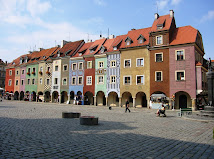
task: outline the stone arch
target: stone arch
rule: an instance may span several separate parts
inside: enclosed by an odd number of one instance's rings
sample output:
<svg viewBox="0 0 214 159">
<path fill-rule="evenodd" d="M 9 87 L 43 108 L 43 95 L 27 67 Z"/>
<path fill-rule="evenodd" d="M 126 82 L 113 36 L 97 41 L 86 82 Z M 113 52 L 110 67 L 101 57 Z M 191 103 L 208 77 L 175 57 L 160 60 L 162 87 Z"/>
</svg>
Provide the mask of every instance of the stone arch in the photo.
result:
<svg viewBox="0 0 214 159">
<path fill-rule="evenodd" d="M 93 99 L 93 93 L 89 91 L 87 91 L 84 95 L 84 101 L 86 102 L 83 102 L 87 105 L 94 105 L 94 99 L 93 101 L 94 97 Z"/>
<path fill-rule="evenodd" d="M 150 108 L 155 109 L 159 109 L 160 108 L 162 104 L 166 104 L 167 98 L 165 93 L 160 91 L 155 91 L 157 92 L 153 92 L 150 97 Z"/>
<path fill-rule="evenodd" d="M 191 96 L 186 92 L 184 91 L 178 91 L 180 92 L 176 92 L 175 95 L 175 109 L 184 108 L 191 108 L 192 106 Z"/>
<path fill-rule="evenodd" d="M 111 106 L 119 106 L 119 101 L 118 94 L 116 92 L 112 91 L 113 92 L 109 92 L 108 97 L 108 105 Z"/>
<path fill-rule="evenodd" d="M 59 95 L 58 91 L 54 91 L 52 94 L 52 102 L 58 103 L 59 102 L 58 99 Z"/>
<path fill-rule="evenodd" d="M 98 91 L 96 97 L 96 105 L 98 106 L 102 106 L 106 105 L 106 101 L 105 94 L 103 91 Z"/>
<path fill-rule="evenodd" d="M 51 96 L 50 91 L 46 91 L 44 95 L 44 101 L 46 102 L 50 102 L 51 100 Z"/>
<path fill-rule="evenodd" d="M 147 101 L 146 94 L 145 93 L 140 91 L 140 93 L 139 91 L 136 95 L 136 100 L 135 98 L 136 102 L 136 107 L 145 107 L 146 109 L 147 105 Z"/>
<path fill-rule="evenodd" d="M 37 98 L 36 93 L 34 90 L 31 95 L 31 99 L 32 101 L 36 101 L 36 96 Z"/>
<path fill-rule="evenodd" d="M 19 100 L 19 92 L 17 91 L 15 91 L 14 96 L 14 100 Z"/>
<path fill-rule="evenodd" d="M 125 106 L 126 100 L 126 98 L 129 102 L 129 106 L 132 107 L 133 105 L 133 101 L 132 94 L 129 92 L 125 92 L 123 93 L 122 94 L 122 106 Z"/>
<path fill-rule="evenodd" d="M 61 94 L 61 101 L 59 102 L 64 103 L 68 101 L 68 95 L 66 91 L 62 91 Z"/>
<path fill-rule="evenodd" d="M 20 100 L 24 100 L 24 92 L 22 90 L 20 93 Z"/>
</svg>

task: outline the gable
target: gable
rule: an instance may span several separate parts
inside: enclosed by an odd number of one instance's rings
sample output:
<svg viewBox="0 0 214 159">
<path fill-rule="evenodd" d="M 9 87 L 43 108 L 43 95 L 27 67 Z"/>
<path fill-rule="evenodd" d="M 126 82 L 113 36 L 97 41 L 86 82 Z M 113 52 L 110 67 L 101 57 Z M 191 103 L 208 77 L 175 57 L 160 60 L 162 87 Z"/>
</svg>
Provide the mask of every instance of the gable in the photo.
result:
<svg viewBox="0 0 214 159">
<path fill-rule="evenodd" d="M 197 35 L 196 39 L 196 43 L 200 49 L 204 52 L 203 42 L 201 34 L 198 32 Z"/>
</svg>

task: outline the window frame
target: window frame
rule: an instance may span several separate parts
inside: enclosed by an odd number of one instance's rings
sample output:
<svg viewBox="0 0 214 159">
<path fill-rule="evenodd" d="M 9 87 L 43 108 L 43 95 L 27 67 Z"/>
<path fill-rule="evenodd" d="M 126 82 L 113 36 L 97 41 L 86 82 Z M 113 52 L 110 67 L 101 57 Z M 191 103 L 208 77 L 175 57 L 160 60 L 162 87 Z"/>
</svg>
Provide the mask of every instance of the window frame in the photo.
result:
<svg viewBox="0 0 214 159">
<path fill-rule="evenodd" d="M 98 61 L 98 68 L 100 69 L 104 68 L 104 61 Z M 102 62 L 102 67 L 100 67 L 100 65 Z"/>
<path fill-rule="evenodd" d="M 144 58 L 136 58 L 136 67 L 140 67 L 144 67 Z M 138 60 L 141 59 L 143 60 L 143 65 L 140 65 L 138 66 Z"/>
<path fill-rule="evenodd" d="M 156 36 L 156 45 L 162 45 L 163 43 L 163 35 L 160 35 Z M 158 37 L 161 37 L 161 43 L 158 43 Z"/>
<path fill-rule="evenodd" d="M 97 84 L 104 84 L 104 75 L 98 75 L 97 78 Z M 99 82 L 99 77 L 102 77 L 103 78 L 103 82 Z"/>
<path fill-rule="evenodd" d="M 110 78 L 110 84 L 116 84 L 116 75 L 111 75 Z M 113 76 L 115 78 L 115 82 L 112 82 Z"/>
<path fill-rule="evenodd" d="M 78 76 L 78 85 L 84 85 L 83 84 L 83 76 Z M 79 81 L 80 78 L 82 78 L 82 83 L 80 84 Z"/>
<path fill-rule="evenodd" d="M 186 79 L 185 74 L 185 70 L 176 70 L 175 73 L 175 81 L 185 81 Z M 183 72 L 184 73 L 184 77 L 183 78 L 185 79 L 181 80 L 177 80 L 177 76 L 178 78 L 177 73 L 180 73 L 178 72 Z"/>
<path fill-rule="evenodd" d="M 28 78 L 27 81 L 27 85 L 31 85 L 30 78 Z"/>
<path fill-rule="evenodd" d="M 23 70 L 22 68 L 22 74 L 26 73 L 25 72 L 24 68 Z"/>
<path fill-rule="evenodd" d="M 24 83 L 24 79 L 21 79 L 21 84 L 23 87 Z"/>
<path fill-rule="evenodd" d="M 76 71 L 77 69 L 77 63 L 72 63 L 72 71 Z M 76 68 L 74 70 L 74 65 L 76 65 Z"/>
<path fill-rule="evenodd" d="M 175 50 L 175 60 L 178 61 L 184 61 L 185 59 L 185 50 L 183 49 L 179 49 L 181 50 Z M 179 51 L 183 51 L 183 59 L 178 59 L 177 56 L 177 52 Z"/>
<path fill-rule="evenodd" d="M 42 78 L 39 78 L 39 84 L 42 84 L 43 80 L 42 82 Z"/>
<path fill-rule="evenodd" d="M 84 70 L 83 69 L 83 62 L 79 62 L 78 65 L 78 70 Z M 80 69 L 80 64 L 82 64 L 82 68 Z"/>
<path fill-rule="evenodd" d="M 76 85 L 76 76 L 72 76 L 71 81 L 71 85 Z M 75 83 L 73 83 L 73 79 L 75 79 Z"/>
<path fill-rule="evenodd" d="M 145 76 L 143 75 L 136 75 L 136 81 L 136 85 L 143 85 L 145 84 Z M 143 83 L 138 83 L 140 84 L 137 83 L 138 81 L 137 82 L 138 78 L 137 80 L 138 77 L 143 77 Z"/>
<path fill-rule="evenodd" d="M 92 69 L 93 65 L 92 67 L 92 61 L 87 61 L 87 65 L 87 69 Z M 88 67 L 89 65 L 89 63 L 91 63 L 91 67 Z"/>
<path fill-rule="evenodd" d="M 51 78 L 46 78 L 46 83 L 46 85 L 50 85 L 50 79 Z M 48 81 L 49 79 L 49 82 L 47 82 Z"/>
<path fill-rule="evenodd" d="M 16 71 L 16 75 L 19 75 L 19 71 L 17 69 Z"/>
<path fill-rule="evenodd" d="M 86 85 L 92 85 L 92 76 L 86 76 Z M 88 83 L 89 80 L 87 79 L 91 78 L 91 83 Z"/>
<path fill-rule="evenodd" d="M 62 80 L 62 84 L 63 86 L 67 85 L 67 77 L 63 77 Z M 64 80 L 66 80 L 66 84 L 64 84 Z"/>
<path fill-rule="evenodd" d="M 124 68 L 131 68 L 131 59 L 124 59 Z M 125 61 L 127 61 L 130 60 L 130 66 L 125 66 Z"/>
<path fill-rule="evenodd" d="M 58 85 L 58 78 L 54 78 L 54 85 Z M 56 79 L 57 79 L 57 80 L 56 81 Z"/>
<path fill-rule="evenodd" d="M 56 72 L 60 71 L 59 70 L 59 66 L 57 65 L 55 65 L 54 70 Z M 56 69 L 57 67 L 57 71 Z"/>
<path fill-rule="evenodd" d="M 127 76 L 123 76 L 123 85 L 130 85 L 132 84 L 132 79 L 131 75 L 125 75 Z M 130 83 L 129 84 L 127 83 L 128 84 L 125 83 L 125 79 L 126 77 L 130 77 Z"/>
<path fill-rule="evenodd" d="M 15 84 L 17 87 L 19 85 L 19 81 L 20 80 L 16 79 Z"/>
<path fill-rule="evenodd" d="M 36 83 L 34 77 L 32 80 L 32 85 L 36 85 L 34 84 Z"/>
<path fill-rule="evenodd" d="M 155 62 L 163 62 L 163 56 L 163 52 L 159 52 L 161 53 L 155 53 L 155 57 Z M 157 61 L 157 56 L 156 55 L 159 55 L 157 54 L 161 54 L 162 60 L 162 61 Z"/>
<path fill-rule="evenodd" d="M 111 60 L 110 63 L 110 68 L 115 68 L 116 66 L 116 60 Z M 112 65 L 113 62 L 115 62 L 115 66 Z"/>
<path fill-rule="evenodd" d="M 9 76 L 12 76 L 12 70 L 9 70 Z"/>
<path fill-rule="evenodd" d="M 63 67 L 63 72 L 66 71 L 68 71 L 68 64 L 64 64 Z M 65 67 L 66 65 L 67 69 L 65 71 Z"/>
<path fill-rule="evenodd" d="M 9 79 L 8 82 L 8 86 L 11 86 L 12 84 L 12 79 Z"/>
<path fill-rule="evenodd" d="M 163 80 L 163 72 L 161 71 L 155 71 L 155 81 L 158 82 L 162 82 Z M 161 80 L 157 80 L 157 73 L 161 73 Z"/>
</svg>

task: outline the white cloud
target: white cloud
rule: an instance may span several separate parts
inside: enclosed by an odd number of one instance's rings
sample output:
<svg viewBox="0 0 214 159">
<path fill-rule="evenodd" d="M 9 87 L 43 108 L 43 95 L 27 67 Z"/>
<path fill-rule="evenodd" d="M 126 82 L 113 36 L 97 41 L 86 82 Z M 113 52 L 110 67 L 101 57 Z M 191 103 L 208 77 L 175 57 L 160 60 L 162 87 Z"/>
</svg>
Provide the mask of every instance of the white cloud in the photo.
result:
<svg viewBox="0 0 214 159">
<path fill-rule="evenodd" d="M 107 3 L 103 1 L 105 0 L 94 0 L 94 3 L 101 6 L 105 6 L 106 4 Z"/>
<path fill-rule="evenodd" d="M 210 10 L 212 11 L 208 11 L 208 13 L 201 18 L 200 21 L 201 23 L 214 19 L 214 10 Z"/>
<path fill-rule="evenodd" d="M 165 10 L 166 9 L 168 4 L 169 4 L 169 0 L 159 0 L 158 2 L 157 0 L 158 9 L 161 10 Z"/>
<path fill-rule="evenodd" d="M 48 2 L 40 2 L 40 0 L 31 0 L 27 1 L 27 10 L 30 12 L 31 16 L 35 17 L 36 16 L 42 14 L 46 12 L 51 8 L 51 4 Z"/>
<path fill-rule="evenodd" d="M 172 0 L 171 3 L 173 5 L 177 5 L 183 0 Z"/>
</svg>

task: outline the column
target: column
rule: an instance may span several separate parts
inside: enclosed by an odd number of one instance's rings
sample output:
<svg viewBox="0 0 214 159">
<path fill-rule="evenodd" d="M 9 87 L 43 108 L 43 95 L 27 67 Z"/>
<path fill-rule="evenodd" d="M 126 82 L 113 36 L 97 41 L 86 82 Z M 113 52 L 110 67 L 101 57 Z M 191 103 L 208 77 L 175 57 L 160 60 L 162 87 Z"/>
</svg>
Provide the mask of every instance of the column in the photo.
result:
<svg viewBox="0 0 214 159">
<path fill-rule="evenodd" d="M 169 102 L 169 108 L 171 111 L 172 107 L 172 99 L 170 97 Z"/>
<path fill-rule="evenodd" d="M 122 107 L 122 97 L 119 97 L 119 107 Z"/>
<path fill-rule="evenodd" d="M 58 100 L 60 101 L 58 101 L 60 105 L 61 101 L 61 94 L 58 95 Z"/>
<path fill-rule="evenodd" d="M 106 106 L 108 106 L 108 97 L 106 97 Z"/>
<path fill-rule="evenodd" d="M 94 96 L 94 106 L 96 106 L 96 96 Z"/>
<path fill-rule="evenodd" d="M 136 97 L 133 97 L 133 107 L 136 107 Z"/>
<path fill-rule="evenodd" d="M 196 99 L 194 98 L 190 100 L 192 100 L 192 110 L 195 111 L 197 110 L 196 105 Z"/>
<path fill-rule="evenodd" d="M 68 94 L 68 102 L 69 100 L 68 104 L 70 104 L 70 94 Z"/>
</svg>

